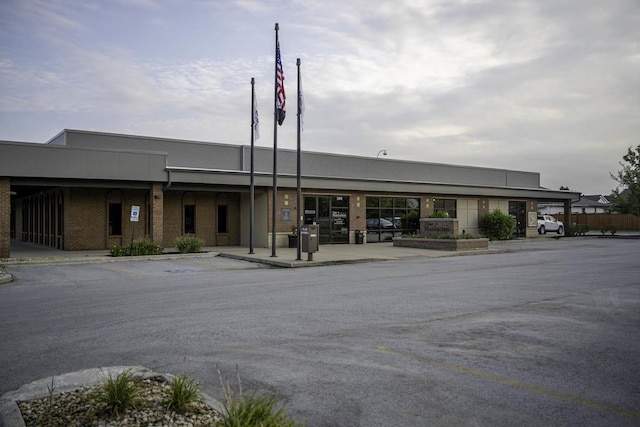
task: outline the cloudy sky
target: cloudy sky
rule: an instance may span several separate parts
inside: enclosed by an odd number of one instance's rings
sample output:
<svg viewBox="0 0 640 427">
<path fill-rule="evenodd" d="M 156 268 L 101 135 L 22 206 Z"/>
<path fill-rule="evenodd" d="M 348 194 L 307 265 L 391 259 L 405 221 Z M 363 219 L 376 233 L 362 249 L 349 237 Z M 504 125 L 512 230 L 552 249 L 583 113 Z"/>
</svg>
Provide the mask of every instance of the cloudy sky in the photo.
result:
<svg viewBox="0 0 640 427">
<path fill-rule="evenodd" d="M 617 171 L 628 147 L 640 145 L 640 2 L 636 0 L 525 0 L 519 1 L 427 0 L 0 0 L 0 139 L 43 143 L 65 128 L 242 144 L 250 143 L 250 79 L 255 76 L 261 122 L 259 146 L 273 146 L 274 25 L 278 22 L 289 114 L 278 132 L 278 147 L 296 148 L 296 58 L 300 58 L 306 106 L 303 146 L 305 150 L 374 157 L 385 148 L 389 158 L 541 172 L 541 185 L 555 189 L 566 186 L 586 194 L 609 193 L 616 185 L 608 173 Z"/>
</svg>

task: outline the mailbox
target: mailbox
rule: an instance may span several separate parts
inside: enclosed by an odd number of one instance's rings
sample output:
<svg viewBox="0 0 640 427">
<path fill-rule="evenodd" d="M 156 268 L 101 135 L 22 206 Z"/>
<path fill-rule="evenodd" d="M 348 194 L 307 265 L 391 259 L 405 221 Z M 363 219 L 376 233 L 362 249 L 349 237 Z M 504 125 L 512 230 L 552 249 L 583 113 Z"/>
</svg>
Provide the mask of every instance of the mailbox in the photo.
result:
<svg viewBox="0 0 640 427">
<path fill-rule="evenodd" d="M 318 251 L 319 237 L 319 225 L 302 225 L 301 230 L 302 252 L 306 252 L 310 254 Z"/>
</svg>

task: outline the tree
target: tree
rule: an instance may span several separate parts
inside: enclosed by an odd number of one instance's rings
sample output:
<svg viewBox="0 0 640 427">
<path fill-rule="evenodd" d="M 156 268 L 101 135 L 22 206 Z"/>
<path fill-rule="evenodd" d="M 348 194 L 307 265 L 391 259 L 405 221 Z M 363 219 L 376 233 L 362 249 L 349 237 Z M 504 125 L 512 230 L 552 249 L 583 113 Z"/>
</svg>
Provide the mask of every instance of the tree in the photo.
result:
<svg viewBox="0 0 640 427">
<path fill-rule="evenodd" d="M 630 213 L 640 217 L 640 144 L 634 149 L 629 146 L 627 154 L 623 156 L 623 161 L 619 163 L 623 168 L 615 174 L 610 176 L 622 186 L 623 192 L 617 188 L 611 193 L 614 197 L 614 204 L 621 213 Z"/>
</svg>

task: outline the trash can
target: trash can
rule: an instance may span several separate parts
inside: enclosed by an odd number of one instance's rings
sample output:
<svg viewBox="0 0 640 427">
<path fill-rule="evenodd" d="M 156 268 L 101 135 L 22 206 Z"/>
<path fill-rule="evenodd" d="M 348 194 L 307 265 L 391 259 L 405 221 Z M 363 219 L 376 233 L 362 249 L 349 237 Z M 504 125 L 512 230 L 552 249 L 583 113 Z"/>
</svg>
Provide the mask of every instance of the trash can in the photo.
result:
<svg viewBox="0 0 640 427">
<path fill-rule="evenodd" d="M 356 230 L 355 233 L 355 243 L 358 244 L 363 244 L 364 242 L 364 233 L 360 230 Z"/>
</svg>

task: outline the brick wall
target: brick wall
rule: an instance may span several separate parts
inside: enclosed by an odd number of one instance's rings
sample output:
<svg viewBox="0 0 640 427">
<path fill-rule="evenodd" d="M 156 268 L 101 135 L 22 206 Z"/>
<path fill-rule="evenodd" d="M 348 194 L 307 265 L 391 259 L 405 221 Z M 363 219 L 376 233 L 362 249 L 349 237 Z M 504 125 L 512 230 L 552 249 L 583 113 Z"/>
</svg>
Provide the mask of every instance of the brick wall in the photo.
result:
<svg viewBox="0 0 640 427">
<path fill-rule="evenodd" d="M 164 216 L 163 183 L 153 183 L 150 191 L 151 209 L 151 228 L 150 232 L 153 243 L 160 246 L 164 246 L 163 227 Z"/>
<path fill-rule="evenodd" d="M 175 247 L 175 239 L 183 235 L 182 192 L 169 191 L 165 191 L 164 195 L 163 214 L 163 247 Z"/>
<path fill-rule="evenodd" d="M 105 198 L 105 191 L 101 190 L 84 188 L 72 188 L 66 193 L 67 197 L 65 201 L 65 250 L 94 250 L 106 248 L 107 212 L 107 204 Z"/>
<path fill-rule="evenodd" d="M 115 245 L 127 245 L 131 243 L 131 238 L 135 239 L 149 236 L 149 195 L 147 191 L 141 190 L 117 190 L 86 188 L 71 188 L 65 191 L 65 250 L 93 250 L 108 249 Z M 122 204 L 122 234 L 117 236 L 108 236 L 108 210 L 109 202 Z M 130 219 L 132 205 L 140 206 L 139 221 L 134 224 Z"/>
</svg>

